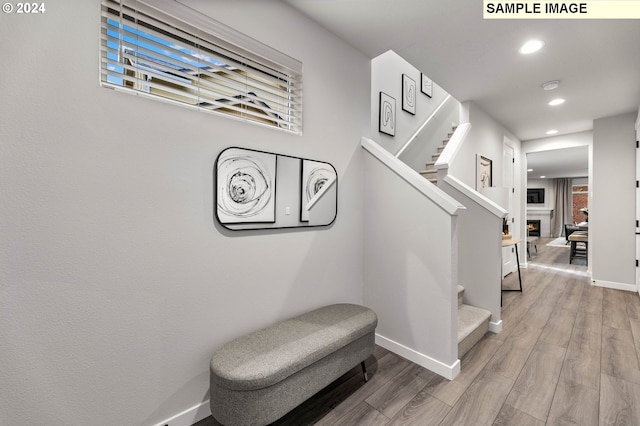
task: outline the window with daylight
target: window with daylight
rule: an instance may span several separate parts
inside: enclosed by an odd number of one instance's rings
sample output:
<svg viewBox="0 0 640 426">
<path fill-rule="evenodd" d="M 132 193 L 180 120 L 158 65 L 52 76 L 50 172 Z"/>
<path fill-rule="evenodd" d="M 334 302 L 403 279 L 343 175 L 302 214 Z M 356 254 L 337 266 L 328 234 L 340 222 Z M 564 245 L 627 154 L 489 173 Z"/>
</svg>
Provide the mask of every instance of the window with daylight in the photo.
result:
<svg viewBox="0 0 640 426">
<path fill-rule="evenodd" d="M 102 0 L 101 33 L 101 82 L 104 86 L 180 104 L 290 131 L 300 134 L 302 130 L 302 63 L 173 0 Z"/>
<path fill-rule="evenodd" d="M 572 218 L 574 223 L 579 223 L 588 222 L 588 191 L 589 193 L 588 185 L 584 184 L 577 185 L 572 185 Z"/>
</svg>

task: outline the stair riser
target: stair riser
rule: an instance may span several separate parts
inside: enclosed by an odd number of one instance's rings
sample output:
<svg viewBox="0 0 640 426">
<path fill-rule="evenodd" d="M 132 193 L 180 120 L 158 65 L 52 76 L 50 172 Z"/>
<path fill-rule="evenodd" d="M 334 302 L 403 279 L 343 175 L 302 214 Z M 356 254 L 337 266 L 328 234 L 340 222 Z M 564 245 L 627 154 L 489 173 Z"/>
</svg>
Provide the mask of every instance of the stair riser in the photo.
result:
<svg viewBox="0 0 640 426">
<path fill-rule="evenodd" d="M 489 320 L 488 320 L 466 337 L 458 344 L 458 359 L 462 358 L 472 347 L 480 341 L 489 330 Z"/>
</svg>

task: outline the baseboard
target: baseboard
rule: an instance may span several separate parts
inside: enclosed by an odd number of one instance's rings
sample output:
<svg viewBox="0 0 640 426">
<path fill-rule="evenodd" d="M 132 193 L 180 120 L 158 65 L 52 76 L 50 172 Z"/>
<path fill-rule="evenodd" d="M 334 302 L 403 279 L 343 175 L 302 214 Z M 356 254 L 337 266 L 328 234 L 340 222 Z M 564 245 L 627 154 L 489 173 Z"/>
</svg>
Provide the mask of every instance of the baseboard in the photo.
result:
<svg viewBox="0 0 640 426">
<path fill-rule="evenodd" d="M 158 423 L 153 426 L 190 426 L 211 415 L 210 405 L 210 401 L 206 400 L 201 403 L 182 412 L 170 418 Z"/>
<path fill-rule="evenodd" d="M 635 285 L 631 284 L 613 282 L 593 279 L 593 285 L 600 287 L 602 287 L 614 289 L 627 291 L 638 292 L 638 288 Z"/>
<path fill-rule="evenodd" d="M 496 323 L 497 322 L 489 322 L 489 331 L 495 333 L 500 333 L 498 332 L 502 331 L 503 321 L 501 320 Z"/>
<path fill-rule="evenodd" d="M 460 361 L 456 360 L 452 365 L 448 365 L 389 339 L 376 333 L 376 344 L 413 362 L 450 380 L 456 377 L 460 371 Z"/>
</svg>

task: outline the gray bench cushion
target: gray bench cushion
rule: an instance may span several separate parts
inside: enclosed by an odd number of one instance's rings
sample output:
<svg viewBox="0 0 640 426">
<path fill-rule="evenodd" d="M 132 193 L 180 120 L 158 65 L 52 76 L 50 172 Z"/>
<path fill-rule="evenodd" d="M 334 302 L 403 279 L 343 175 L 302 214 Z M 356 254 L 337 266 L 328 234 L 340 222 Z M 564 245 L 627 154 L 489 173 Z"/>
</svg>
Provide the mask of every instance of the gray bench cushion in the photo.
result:
<svg viewBox="0 0 640 426">
<path fill-rule="evenodd" d="M 252 390 L 264 388 L 275 384 L 361 337 L 373 332 L 377 324 L 377 318 L 374 312 L 366 307 L 350 304 L 337 304 L 321 308 L 291 319 L 282 321 L 266 328 L 236 339 L 222 346 L 212 357 L 210 366 L 212 380 L 221 386 L 236 390 Z"/>
</svg>

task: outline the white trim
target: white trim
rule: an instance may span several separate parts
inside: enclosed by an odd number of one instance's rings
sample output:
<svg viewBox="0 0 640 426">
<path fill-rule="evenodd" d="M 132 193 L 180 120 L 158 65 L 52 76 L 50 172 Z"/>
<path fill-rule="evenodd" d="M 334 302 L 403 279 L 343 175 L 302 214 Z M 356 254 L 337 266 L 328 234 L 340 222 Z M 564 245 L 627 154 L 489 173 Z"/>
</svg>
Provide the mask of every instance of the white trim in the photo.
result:
<svg viewBox="0 0 640 426">
<path fill-rule="evenodd" d="M 436 108 L 433 112 L 411 137 L 409 138 L 407 142 L 398 152 L 395 156 L 399 158 L 400 156 L 405 150 L 417 137 L 424 128 L 436 115 L 443 107 L 451 97 L 451 95 L 447 95 L 443 101 Z"/>
<path fill-rule="evenodd" d="M 500 320 L 497 322 L 489 322 L 489 331 L 497 334 L 498 333 L 502 331 L 503 322 L 504 321 Z"/>
<path fill-rule="evenodd" d="M 302 71 L 302 63 L 272 47 L 266 45 L 258 40 L 239 32 L 232 28 L 210 17 L 205 15 L 180 1 L 174 0 L 136 0 L 133 4 L 131 1 L 121 0 L 126 4 L 132 3 L 134 8 L 140 2 L 151 8 L 168 15 L 189 26 L 194 27 L 202 31 L 215 36 L 232 46 L 240 46 L 249 52 L 277 65 L 301 73 Z"/>
<path fill-rule="evenodd" d="M 400 177 L 425 196 L 431 200 L 451 216 L 458 215 L 460 211 L 466 209 L 462 204 L 430 182 L 406 164 L 392 155 L 378 144 L 370 139 L 363 137 L 361 139 L 361 146 L 368 152 L 380 161 Z"/>
<path fill-rule="evenodd" d="M 460 373 L 460 360 L 456 360 L 452 365 L 448 365 L 396 342 L 389 339 L 376 333 L 376 344 L 413 362 L 421 366 L 442 376 L 447 379 L 452 380 Z"/>
<path fill-rule="evenodd" d="M 472 188 L 451 175 L 445 175 L 444 181 L 459 192 L 468 197 L 476 203 L 495 215 L 500 218 L 505 218 L 509 212 L 479 192 L 476 191 Z"/>
<path fill-rule="evenodd" d="M 461 123 L 455 130 L 451 138 L 438 158 L 434 166 L 437 170 L 448 169 L 453 161 L 472 127 L 470 123 Z"/>
<path fill-rule="evenodd" d="M 593 285 L 600 287 L 628 291 L 635 292 L 639 291 L 635 285 L 626 283 L 620 283 L 593 279 Z"/>
<path fill-rule="evenodd" d="M 210 404 L 210 400 L 206 400 L 199 404 L 169 418 L 154 425 L 155 426 L 190 426 L 198 422 L 211 415 Z"/>
</svg>

